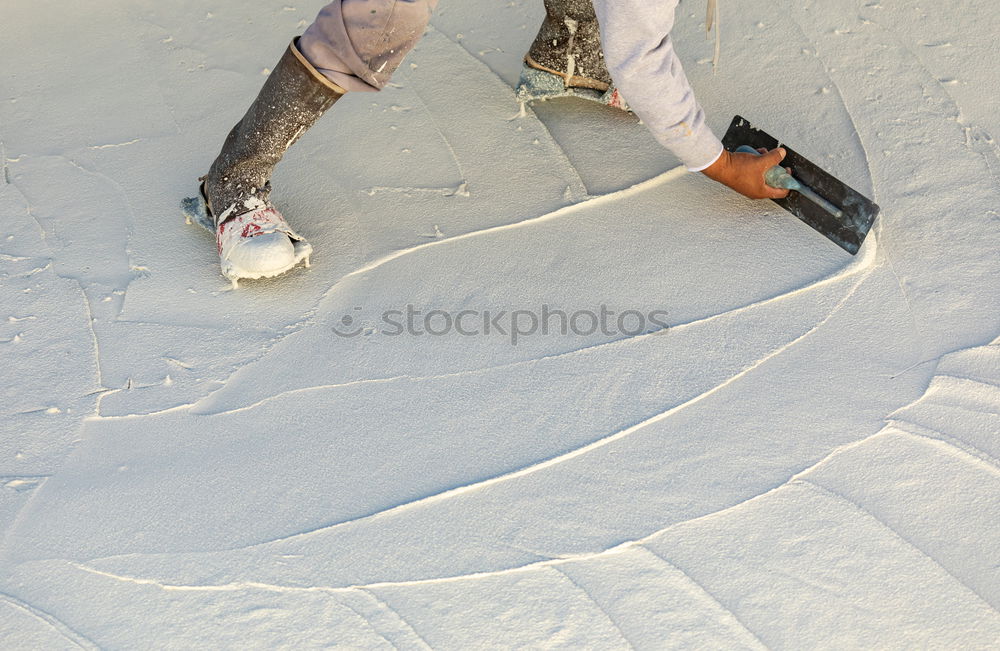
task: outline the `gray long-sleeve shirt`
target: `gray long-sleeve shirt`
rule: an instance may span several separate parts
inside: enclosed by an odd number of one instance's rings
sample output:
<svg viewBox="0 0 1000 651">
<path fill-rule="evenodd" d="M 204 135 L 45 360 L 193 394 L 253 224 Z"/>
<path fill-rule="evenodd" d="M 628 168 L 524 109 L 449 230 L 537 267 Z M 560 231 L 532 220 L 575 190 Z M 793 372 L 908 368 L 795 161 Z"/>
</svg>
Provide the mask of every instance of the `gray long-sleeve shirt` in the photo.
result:
<svg viewBox="0 0 1000 651">
<path fill-rule="evenodd" d="M 698 103 L 674 49 L 670 34 L 673 27 L 675 10 L 679 0 L 592 0 L 601 30 L 606 65 L 617 87 L 631 108 L 644 122 L 658 141 L 673 152 L 691 171 L 700 171 L 715 162 L 722 153 L 722 144 L 706 124 L 704 112 Z"/>
</svg>

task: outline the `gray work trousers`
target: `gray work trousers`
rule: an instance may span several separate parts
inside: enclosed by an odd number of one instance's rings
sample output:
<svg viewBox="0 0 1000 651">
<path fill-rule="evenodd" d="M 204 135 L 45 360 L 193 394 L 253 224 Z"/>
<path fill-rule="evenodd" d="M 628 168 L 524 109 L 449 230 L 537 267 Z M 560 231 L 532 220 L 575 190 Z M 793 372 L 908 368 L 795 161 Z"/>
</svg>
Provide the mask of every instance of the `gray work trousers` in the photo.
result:
<svg viewBox="0 0 1000 651">
<path fill-rule="evenodd" d="M 299 49 L 310 63 L 333 82 L 348 91 L 373 91 L 383 89 L 405 56 L 416 44 L 423 35 L 437 0 L 337 0 L 325 6 L 297 43 Z"/>
</svg>

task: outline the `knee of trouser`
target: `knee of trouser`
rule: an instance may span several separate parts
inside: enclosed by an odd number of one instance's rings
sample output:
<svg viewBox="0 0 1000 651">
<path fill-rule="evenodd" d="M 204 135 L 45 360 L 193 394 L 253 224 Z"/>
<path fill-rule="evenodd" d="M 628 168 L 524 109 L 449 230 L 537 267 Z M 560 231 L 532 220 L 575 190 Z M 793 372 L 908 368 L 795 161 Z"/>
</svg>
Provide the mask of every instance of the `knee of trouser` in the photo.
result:
<svg viewBox="0 0 1000 651">
<path fill-rule="evenodd" d="M 386 82 L 405 56 L 416 44 L 424 33 L 437 0 L 342 0 L 341 9 L 344 25 L 353 48 L 359 59 L 364 62 L 375 85 L 380 86 Z"/>
</svg>

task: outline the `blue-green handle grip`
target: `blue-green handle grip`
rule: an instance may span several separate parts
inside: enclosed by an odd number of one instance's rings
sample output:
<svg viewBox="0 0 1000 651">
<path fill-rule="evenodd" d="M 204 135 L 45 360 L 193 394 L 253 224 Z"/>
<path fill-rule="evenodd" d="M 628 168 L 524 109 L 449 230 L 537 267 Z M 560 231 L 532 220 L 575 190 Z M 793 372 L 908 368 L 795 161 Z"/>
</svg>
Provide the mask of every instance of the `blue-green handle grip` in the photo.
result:
<svg viewBox="0 0 1000 651">
<path fill-rule="evenodd" d="M 844 214 L 838 208 L 790 175 L 784 167 L 774 165 L 765 172 L 765 183 L 773 188 L 784 189 L 798 192 L 838 219 Z M 758 156 L 762 155 L 757 150 L 747 145 L 741 145 L 735 151 L 739 153 L 746 153 Z"/>
</svg>

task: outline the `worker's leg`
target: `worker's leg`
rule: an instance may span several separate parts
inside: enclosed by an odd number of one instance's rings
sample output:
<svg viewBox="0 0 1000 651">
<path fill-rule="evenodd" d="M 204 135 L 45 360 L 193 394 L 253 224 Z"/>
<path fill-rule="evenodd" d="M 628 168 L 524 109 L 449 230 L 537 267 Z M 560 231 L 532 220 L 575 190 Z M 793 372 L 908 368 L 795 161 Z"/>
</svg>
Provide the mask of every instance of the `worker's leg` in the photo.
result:
<svg viewBox="0 0 1000 651">
<path fill-rule="evenodd" d="M 522 103 L 568 96 L 592 100 L 626 110 L 627 105 L 614 86 L 604 61 L 599 27 L 591 0 L 544 0 L 546 14 L 536 38 L 525 57 L 516 95 Z"/>
<path fill-rule="evenodd" d="M 215 217 L 220 218 L 228 209 L 232 217 L 249 208 L 251 198 L 267 204 L 270 187 L 268 179 L 285 152 L 343 93 L 353 90 L 378 90 L 387 83 L 392 73 L 423 33 L 436 0 L 338 0 L 327 5 L 302 37 L 294 41 L 272 73 L 247 114 L 231 133 L 208 176 L 205 190 Z"/>
<path fill-rule="evenodd" d="M 311 246 L 295 233 L 269 200 L 271 173 L 288 148 L 320 118 L 346 91 L 382 89 L 405 56 L 423 34 L 436 0 L 339 0 L 326 6 L 303 36 L 291 44 L 241 121 L 232 129 L 202 185 L 208 213 L 216 224 L 218 246 L 224 274 L 232 279 L 274 276 L 287 270 L 311 253 Z"/>
<path fill-rule="evenodd" d="M 546 15 L 539 32 L 526 57 L 526 62 L 529 66 L 563 76 L 565 85 L 605 91 L 612 82 L 604 62 L 598 24 L 591 0 L 544 0 Z"/>
<path fill-rule="evenodd" d="M 437 0 L 339 0 L 325 6 L 298 42 L 303 54 L 310 63 L 335 83 L 349 91 L 379 90 L 386 84 L 403 59 L 423 35 Z"/>
</svg>

